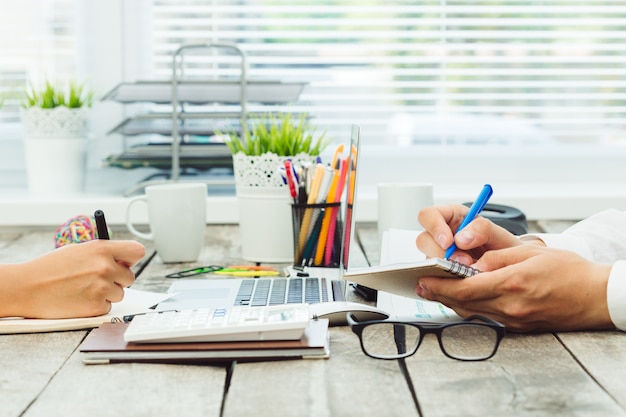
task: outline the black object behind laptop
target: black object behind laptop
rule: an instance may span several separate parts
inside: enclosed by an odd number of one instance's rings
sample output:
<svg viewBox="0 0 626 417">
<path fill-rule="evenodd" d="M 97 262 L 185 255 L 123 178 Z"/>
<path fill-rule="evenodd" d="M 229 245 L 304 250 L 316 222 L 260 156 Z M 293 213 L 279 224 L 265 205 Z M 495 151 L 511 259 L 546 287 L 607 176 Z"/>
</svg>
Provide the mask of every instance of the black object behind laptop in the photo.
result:
<svg viewBox="0 0 626 417">
<path fill-rule="evenodd" d="M 510 206 L 488 203 L 479 215 L 490 220 L 494 223 L 504 228 L 514 235 L 522 235 L 528 233 L 528 227 L 525 214 L 520 210 Z M 470 201 L 462 204 L 468 207 L 470 207 L 472 203 Z"/>
</svg>

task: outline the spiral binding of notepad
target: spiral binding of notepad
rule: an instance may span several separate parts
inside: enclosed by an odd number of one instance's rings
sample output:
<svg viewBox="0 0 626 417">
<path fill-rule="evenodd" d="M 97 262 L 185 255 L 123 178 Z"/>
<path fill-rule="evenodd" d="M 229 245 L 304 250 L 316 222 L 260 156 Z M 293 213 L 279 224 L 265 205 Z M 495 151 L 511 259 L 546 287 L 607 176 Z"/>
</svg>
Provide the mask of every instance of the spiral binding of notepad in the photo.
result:
<svg viewBox="0 0 626 417">
<path fill-rule="evenodd" d="M 462 277 L 469 277 L 477 274 L 480 272 L 479 270 L 466 265 L 459 262 L 455 261 L 448 260 L 451 266 L 446 270 L 455 275 Z"/>
</svg>

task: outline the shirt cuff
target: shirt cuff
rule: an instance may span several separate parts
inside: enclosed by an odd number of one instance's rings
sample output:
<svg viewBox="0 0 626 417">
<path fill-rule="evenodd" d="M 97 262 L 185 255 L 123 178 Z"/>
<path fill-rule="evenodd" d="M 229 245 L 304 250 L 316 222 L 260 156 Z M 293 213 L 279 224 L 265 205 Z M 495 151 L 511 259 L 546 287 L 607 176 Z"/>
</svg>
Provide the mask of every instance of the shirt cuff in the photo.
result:
<svg viewBox="0 0 626 417">
<path fill-rule="evenodd" d="M 536 233 L 527 235 L 539 238 L 545 243 L 547 247 L 572 251 L 589 260 L 593 260 L 593 252 L 585 240 L 578 237 L 564 234 Z"/>
<path fill-rule="evenodd" d="M 618 261 L 613 266 L 610 273 L 607 286 L 607 301 L 609 313 L 611 320 L 616 327 L 622 331 L 626 331 L 626 261 Z"/>
</svg>

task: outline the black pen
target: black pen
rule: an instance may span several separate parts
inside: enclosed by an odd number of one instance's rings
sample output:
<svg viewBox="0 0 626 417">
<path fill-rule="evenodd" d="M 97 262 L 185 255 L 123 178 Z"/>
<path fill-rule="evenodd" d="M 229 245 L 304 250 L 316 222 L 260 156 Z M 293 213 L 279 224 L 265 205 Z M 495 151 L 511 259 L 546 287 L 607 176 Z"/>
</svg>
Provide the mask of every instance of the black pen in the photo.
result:
<svg viewBox="0 0 626 417">
<path fill-rule="evenodd" d="M 103 210 L 95 210 L 94 216 L 96 224 L 98 239 L 105 240 L 109 240 L 108 228 L 106 222 Z"/>
</svg>

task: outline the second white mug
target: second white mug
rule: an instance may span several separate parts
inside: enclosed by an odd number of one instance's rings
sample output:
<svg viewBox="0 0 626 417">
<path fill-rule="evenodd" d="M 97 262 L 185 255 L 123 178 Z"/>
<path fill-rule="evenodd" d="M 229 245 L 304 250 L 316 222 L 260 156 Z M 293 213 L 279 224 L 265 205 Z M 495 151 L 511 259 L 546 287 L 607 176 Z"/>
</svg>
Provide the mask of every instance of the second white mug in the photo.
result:
<svg viewBox="0 0 626 417">
<path fill-rule="evenodd" d="M 126 215 L 126 224 L 129 231 L 139 238 L 153 241 L 158 255 L 164 263 L 185 262 L 192 262 L 198 259 L 204 240 L 206 220 L 207 185 L 203 183 L 171 183 L 148 186 L 145 191 L 145 195 L 135 197 L 129 200 Z M 137 230 L 131 222 L 131 207 L 136 203 L 141 201 L 147 205 L 150 233 L 144 233 Z"/>
<path fill-rule="evenodd" d="M 382 237 L 383 232 L 390 229 L 421 230 L 422 228 L 417 220 L 418 212 L 423 208 L 433 205 L 433 185 L 430 183 L 399 183 L 384 183 L 378 184 L 378 226 L 379 238 Z"/>
</svg>

